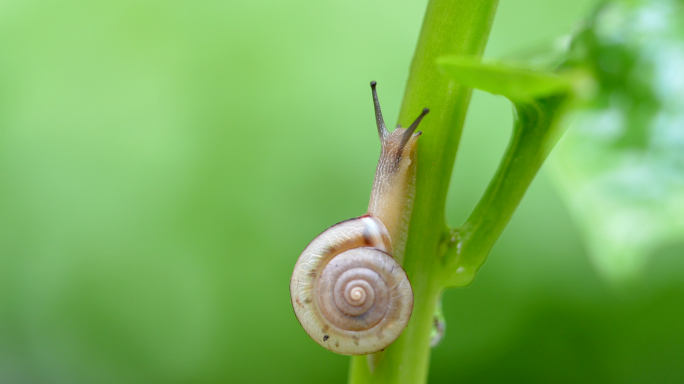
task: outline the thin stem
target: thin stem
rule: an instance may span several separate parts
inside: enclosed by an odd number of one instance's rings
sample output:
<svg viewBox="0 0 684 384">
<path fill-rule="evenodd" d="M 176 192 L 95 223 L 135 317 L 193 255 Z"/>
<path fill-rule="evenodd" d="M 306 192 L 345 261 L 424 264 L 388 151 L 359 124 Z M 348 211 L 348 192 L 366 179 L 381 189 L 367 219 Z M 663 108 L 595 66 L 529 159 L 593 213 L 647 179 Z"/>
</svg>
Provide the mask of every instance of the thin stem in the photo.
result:
<svg viewBox="0 0 684 384">
<path fill-rule="evenodd" d="M 507 225 L 529 186 L 548 154 L 562 134 L 564 126 L 558 121 L 567 100 L 565 94 L 534 101 L 520 102 L 514 103 L 516 112 L 514 130 L 509 145 L 498 170 L 478 204 L 464 224 L 452 233 L 450 245 L 445 257 L 445 269 L 449 275 L 448 286 L 465 286 L 472 282 L 478 269 L 482 266 L 495 243 Z"/>
<path fill-rule="evenodd" d="M 422 123 L 423 135 L 419 142 L 416 185 L 416 194 L 403 266 L 411 280 L 414 293 L 414 309 L 410 322 L 400 337 L 383 352 L 372 357 L 360 356 L 352 358 L 350 383 L 424 383 L 427 378 L 430 349 L 430 335 L 435 308 L 444 285 L 444 275 L 440 247 L 448 230 L 444 213 L 449 183 L 465 117 L 472 90 L 457 84 L 438 71 L 435 58 L 446 55 L 480 56 L 484 49 L 499 0 L 430 0 L 428 6 L 412 65 L 398 122 L 408 123 L 415 114 L 427 105 L 431 111 L 431 116 Z"/>
</svg>

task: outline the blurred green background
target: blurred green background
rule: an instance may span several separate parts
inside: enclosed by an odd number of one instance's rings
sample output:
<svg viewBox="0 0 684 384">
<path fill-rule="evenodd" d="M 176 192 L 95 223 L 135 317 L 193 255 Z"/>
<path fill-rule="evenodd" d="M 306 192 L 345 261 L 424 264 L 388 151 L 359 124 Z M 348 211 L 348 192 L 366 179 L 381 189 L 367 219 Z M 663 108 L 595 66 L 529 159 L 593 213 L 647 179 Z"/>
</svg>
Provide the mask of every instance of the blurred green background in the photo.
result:
<svg viewBox="0 0 684 384">
<path fill-rule="evenodd" d="M 0 2 L 0 383 L 344 383 L 350 359 L 326 351 L 306 336 L 292 312 L 287 285 L 297 256 L 311 239 L 332 224 L 365 212 L 379 150 L 368 83 L 377 79 L 386 120 L 395 121 L 426 2 L 422 0 L 320 2 L 271 0 L 182 2 L 178 1 L 6 1 Z M 684 250 L 681 245 L 660 249 L 633 292 L 614 291 L 591 267 L 578 233 L 542 170 L 472 287 L 445 292 L 446 337 L 431 355 L 431 383 L 684 383 Z M 458 225 L 473 207 L 495 169 L 511 131 L 511 106 L 504 98 L 475 91 L 452 183 L 447 214 L 450 224 Z M 495 57 L 545 44 L 568 31 L 593 7 L 593 1 L 505 0 L 500 5 L 485 56 Z"/>
</svg>

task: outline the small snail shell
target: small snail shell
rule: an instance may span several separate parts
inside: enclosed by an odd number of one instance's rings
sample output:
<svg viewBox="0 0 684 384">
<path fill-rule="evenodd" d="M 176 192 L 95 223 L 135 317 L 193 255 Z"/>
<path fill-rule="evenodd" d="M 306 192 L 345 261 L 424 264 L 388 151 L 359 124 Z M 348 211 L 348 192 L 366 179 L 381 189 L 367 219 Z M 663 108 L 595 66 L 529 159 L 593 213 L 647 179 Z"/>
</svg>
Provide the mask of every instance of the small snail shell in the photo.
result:
<svg viewBox="0 0 684 384">
<path fill-rule="evenodd" d="M 415 148 L 420 132 L 414 133 L 417 126 L 428 111 L 426 108 L 408 129 L 399 127 L 390 134 L 385 127 L 375 87 L 377 83 L 371 82 L 377 125 L 382 147 L 367 214 L 334 225 L 315 238 L 306 248 L 297 261 L 290 283 L 291 299 L 295 313 L 300 323 L 312 339 L 333 352 L 350 355 L 370 354 L 382 350 L 398 338 L 408 322 L 413 306 L 413 293 L 407 276 L 400 264 L 403 257 L 404 243 L 412 208 L 415 185 Z"/>
</svg>

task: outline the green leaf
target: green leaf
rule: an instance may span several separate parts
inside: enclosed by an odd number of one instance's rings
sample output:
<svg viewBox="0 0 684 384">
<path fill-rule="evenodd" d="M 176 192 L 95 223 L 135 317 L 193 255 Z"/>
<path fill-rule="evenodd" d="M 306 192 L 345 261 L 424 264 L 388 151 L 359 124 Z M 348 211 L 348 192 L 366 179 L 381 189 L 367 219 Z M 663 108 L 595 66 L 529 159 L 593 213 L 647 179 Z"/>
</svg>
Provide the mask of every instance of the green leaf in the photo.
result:
<svg viewBox="0 0 684 384">
<path fill-rule="evenodd" d="M 553 73 L 513 67 L 500 63 L 481 63 L 476 58 L 448 56 L 437 59 L 437 64 L 441 70 L 459 83 L 466 86 L 505 96 L 512 100 L 531 100 L 537 98 L 565 92 L 570 89 L 570 80 Z"/>
<path fill-rule="evenodd" d="M 551 164 L 556 183 L 575 220 L 584 234 L 591 259 L 600 272 L 614 282 L 622 283 L 636 278 L 644 268 L 650 255 L 665 244 L 680 241 L 684 236 L 684 75 L 684 34 L 681 27 L 684 10 L 680 2 L 656 1 L 619 1 L 606 4 L 597 11 L 586 27 L 574 40 L 568 65 L 589 74 L 595 83 L 594 92 L 586 96 L 575 123 L 559 146 Z"/>
</svg>

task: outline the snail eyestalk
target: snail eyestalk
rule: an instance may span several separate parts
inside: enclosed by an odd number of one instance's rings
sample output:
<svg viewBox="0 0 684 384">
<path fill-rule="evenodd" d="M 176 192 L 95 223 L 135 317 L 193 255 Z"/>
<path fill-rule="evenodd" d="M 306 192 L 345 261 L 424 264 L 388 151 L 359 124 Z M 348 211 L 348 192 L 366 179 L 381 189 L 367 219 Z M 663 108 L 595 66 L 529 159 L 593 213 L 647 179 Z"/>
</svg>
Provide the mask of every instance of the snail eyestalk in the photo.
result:
<svg viewBox="0 0 684 384">
<path fill-rule="evenodd" d="M 428 108 L 424 108 L 421 113 L 411 125 L 405 131 L 400 144 L 400 148 L 403 148 L 404 146 L 408 141 L 411 137 L 422 120 L 427 113 L 429 113 L 429 109 Z"/>
<path fill-rule="evenodd" d="M 381 142 L 388 133 L 382 114 L 380 105 L 376 89 L 377 81 L 371 81 L 370 85 L 371 85 L 373 101 L 374 101 L 374 107 L 377 127 L 379 135 Z"/>
</svg>

